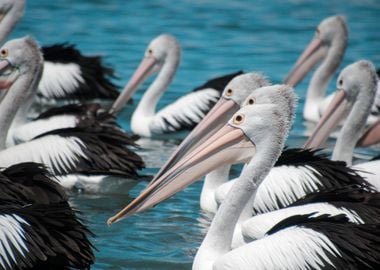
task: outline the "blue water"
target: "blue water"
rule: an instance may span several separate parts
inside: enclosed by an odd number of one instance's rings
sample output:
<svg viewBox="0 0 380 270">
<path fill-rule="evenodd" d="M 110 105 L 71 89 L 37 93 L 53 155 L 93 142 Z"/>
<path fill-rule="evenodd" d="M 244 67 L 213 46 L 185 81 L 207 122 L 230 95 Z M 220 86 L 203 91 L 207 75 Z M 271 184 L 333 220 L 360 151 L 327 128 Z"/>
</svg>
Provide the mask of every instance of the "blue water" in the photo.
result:
<svg viewBox="0 0 380 270">
<path fill-rule="evenodd" d="M 159 1 L 91 0 L 74 1 L 70 0 L 29 0 L 25 16 L 11 36 L 16 37 L 28 34 L 34 36 L 43 44 L 68 41 L 75 43 L 82 50 L 90 54 L 103 54 L 107 62 L 115 68 L 120 79 L 115 81 L 121 86 L 126 83 L 143 54 L 146 46 L 151 39 L 163 32 L 174 34 L 183 46 L 182 61 L 174 81 L 161 101 L 160 106 L 170 103 L 184 93 L 214 76 L 242 69 L 246 71 L 258 70 L 266 74 L 275 82 L 281 81 L 307 43 L 312 38 L 315 27 L 324 17 L 335 14 L 345 14 L 349 24 L 350 41 L 342 67 L 356 60 L 364 58 L 371 60 L 380 68 L 380 36 L 379 32 L 380 2 L 376 0 L 314 1 L 293 0 L 288 2 L 277 0 L 273 1 L 231 0 L 216 1 L 206 0 Z M 207 227 L 208 219 L 199 209 L 199 193 L 202 185 L 198 182 L 168 201 L 145 213 L 130 218 L 110 227 L 105 224 L 107 219 L 141 191 L 145 184 L 139 184 L 128 196 L 74 194 L 71 199 L 72 203 L 81 210 L 90 227 L 97 235 L 93 242 L 97 248 L 97 261 L 92 269 L 190 269 L 193 258 Z M 154 174 L 172 151 L 178 141 L 171 138 L 165 141 L 144 139 L 140 142 L 143 148 L 141 152 L 148 166 L 144 173 Z M 301 99 L 296 121 L 288 143 L 291 147 L 300 145 L 305 138 L 301 113 L 308 77 L 296 89 Z M 120 122 L 125 128 L 129 128 L 130 107 L 123 112 Z M 140 91 L 135 98 L 136 103 L 141 95 Z M 329 88 L 331 92 L 334 87 L 333 82 Z M 361 150 L 364 155 L 370 152 Z"/>
</svg>

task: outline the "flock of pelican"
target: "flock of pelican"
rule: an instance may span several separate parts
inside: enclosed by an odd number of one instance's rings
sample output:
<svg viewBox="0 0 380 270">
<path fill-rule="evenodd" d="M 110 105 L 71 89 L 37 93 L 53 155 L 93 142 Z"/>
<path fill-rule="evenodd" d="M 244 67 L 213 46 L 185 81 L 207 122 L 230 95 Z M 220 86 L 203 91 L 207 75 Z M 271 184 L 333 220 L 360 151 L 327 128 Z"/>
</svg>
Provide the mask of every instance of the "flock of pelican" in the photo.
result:
<svg viewBox="0 0 380 270">
<path fill-rule="evenodd" d="M 326 89 L 343 59 L 348 40 L 347 23 L 343 17 L 335 16 L 324 19 L 317 28 L 314 38 L 299 58 L 282 84 L 272 84 L 269 78 L 258 72 L 245 73 L 239 71 L 210 80 L 157 112 L 157 104 L 174 77 L 180 61 L 181 49 L 176 37 L 166 34 L 160 35 L 148 45 L 142 61 L 120 94 L 112 82 L 113 70 L 103 65 L 100 57 L 82 55 L 73 45 L 63 43 L 42 49 L 32 37 L 25 37 L 4 42 L 24 12 L 25 0 L 3 0 L 0 5 L 0 90 L 0 173 L 0 269 L 89 269 L 95 259 L 90 239 L 93 235 L 78 217 L 78 212 L 68 204 L 67 190 L 78 189 L 87 192 L 127 192 L 143 178 L 138 172 L 146 165 L 137 152 L 136 137 L 128 134 L 116 124 L 116 117 L 147 78 L 157 73 L 156 77 L 144 94 L 131 118 L 131 129 L 135 135 L 147 137 L 187 130 L 191 131 L 139 196 L 108 221 L 108 225 L 155 206 L 205 176 L 200 198 L 200 208 L 215 215 L 194 260 L 193 269 L 380 269 L 380 160 L 352 164 L 355 146 L 368 146 L 380 142 L 378 74 L 370 61 L 360 60 L 345 67 L 340 73 L 336 82 L 337 92 L 325 98 Z M 284 147 L 293 122 L 298 99 L 293 88 L 319 63 L 308 85 L 303 119 L 317 123 L 311 135 L 301 148 Z M 331 158 L 320 152 L 332 131 L 341 126 Z M 245 164 L 237 179 L 229 179 L 232 164 Z M 31 106 L 53 105 L 31 120 Z M 108 100 L 114 103 L 108 109 L 103 101 Z"/>
</svg>

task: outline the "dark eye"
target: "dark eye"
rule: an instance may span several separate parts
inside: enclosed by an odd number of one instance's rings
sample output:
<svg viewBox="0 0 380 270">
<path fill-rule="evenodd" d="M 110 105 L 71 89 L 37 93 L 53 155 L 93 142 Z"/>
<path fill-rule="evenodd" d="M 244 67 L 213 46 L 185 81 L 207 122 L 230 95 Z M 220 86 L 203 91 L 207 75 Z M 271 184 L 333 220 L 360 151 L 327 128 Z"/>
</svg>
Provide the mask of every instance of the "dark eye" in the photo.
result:
<svg viewBox="0 0 380 270">
<path fill-rule="evenodd" d="M 227 96 L 231 96 L 233 94 L 233 90 L 232 89 L 228 89 L 226 92 L 226 93 Z"/>
<path fill-rule="evenodd" d="M 233 123 L 238 125 L 244 122 L 244 116 L 243 114 L 239 114 L 235 116 L 233 120 Z"/>
<path fill-rule="evenodd" d="M 253 105 L 255 103 L 255 99 L 254 98 L 250 98 L 248 101 L 248 102 L 249 105 Z"/>
<path fill-rule="evenodd" d="M 152 54 L 153 52 L 153 50 L 152 49 L 148 49 L 148 54 Z"/>
<path fill-rule="evenodd" d="M 6 49 L 1 49 L 0 52 L 0 57 L 4 57 L 3 58 L 8 56 L 8 50 Z"/>
<path fill-rule="evenodd" d="M 341 78 L 338 83 L 340 84 L 338 85 L 342 85 L 343 84 L 343 80 Z"/>
</svg>

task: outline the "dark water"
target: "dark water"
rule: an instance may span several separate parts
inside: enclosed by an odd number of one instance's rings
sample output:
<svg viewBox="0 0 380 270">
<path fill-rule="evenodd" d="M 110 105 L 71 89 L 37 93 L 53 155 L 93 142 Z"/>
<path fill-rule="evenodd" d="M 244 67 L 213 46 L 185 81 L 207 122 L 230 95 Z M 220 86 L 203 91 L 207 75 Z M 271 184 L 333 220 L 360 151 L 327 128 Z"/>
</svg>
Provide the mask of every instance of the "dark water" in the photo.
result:
<svg viewBox="0 0 380 270">
<path fill-rule="evenodd" d="M 174 34 L 181 43 L 183 51 L 181 64 L 174 81 L 161 101 L 160 106 L 170 103 L 184 93 L 214 76 L 242 69 L 246 71 L 258 70 L 264 72 L 275 82 L 281 81 L 307 43 L 312 38 L 315 27 L 326 16 L 340 14 L 346 16 L 349 24 L 350 41 L 342 67 L 356 60 L 369 59 L 380 67 L 380 36 L 379 32 L 380 2 L 375 0 L 321 1 L 264 1 L 238 0 L 230 1 L 192 0 L 174 1 L 170 0 L 158 1 L 88 0 L 77 1 L 67 0 L 29 0 L 25 16 L 11 36 L 18 37 L 27 34 L 34 36 L 43 44 L 70 41 L 89 54 L 102 54 L 117 71 L 119 78 L 116 82 L 121 86 L 126 82 L 141 58 L 146 46 L 151 39 L 163 32 Z M 199 209 L 199 195 L 201 186 L 199 182 L 152 210 L 130 218 L 108 228 L 105 223 L 108 218 L 139 193 L 145 184 L 140 184 L 127 196 L 78 194 L 72 196 L 72 203 L 82 211 L 90 227 L 98 235 L 94 242 L 98 249 L 95 269 L 190 269 L 194 254 L 202 239 L 208 222 Z M 140 142 L 143 148 L 141 152 L 148 166 L 144 173 L 154 174 L 172 151 L 178 141 L 171 139 L 165 141 L 145 139 Z M 301 98 L 297 118 L 288 143 L 291 147 L 300 145 L 305 138 L 301 114 L 303 99 L 309 77 L 296 90 Z M 129 128 L 130 107 L 125 110 L 119 120 L 123 127 Z M 375 151 L 361 150 L 361 154 L 365 155 Z M 141 93 L 137 93 L 135 101 L 139 100 Z M 335 82 L 330 85 L 330 92 L 334 87 Z"/>
</svg>

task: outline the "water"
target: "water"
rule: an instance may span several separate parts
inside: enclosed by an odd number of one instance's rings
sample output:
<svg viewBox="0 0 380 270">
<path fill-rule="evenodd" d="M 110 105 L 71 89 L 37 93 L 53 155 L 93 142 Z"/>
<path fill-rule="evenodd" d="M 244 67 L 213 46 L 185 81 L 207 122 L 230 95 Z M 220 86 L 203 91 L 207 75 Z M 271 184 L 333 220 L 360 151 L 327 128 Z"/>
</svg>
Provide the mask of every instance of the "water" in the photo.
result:
<svg viewBox="0 0 380 270">
<path fill-rule="evenodd" d="M 161 33 L 166 32 L 175 35 L 182 45 L 182 61 L 174 81 L 161 101 L 160 106 L 170 103 L 187 91 L 202 83 L 209 78 L 242 69 L 246 71 L 261 70 L 275 82 L 280 82 L 311 38 L 316 25 L 327 16 L 335 14 L 345 14 L 349 24 L 350 41 L 342 67 L 356 60 L 364 58 L 371 60 L 380 68 L 380 36 L 378 26 L 380 11 L 380 2 L 375 0 L 319 1 L 266 1 L 236 0 L 232 1 L 190 0 L 174 1 L 170 0 L 158 1 L 92 0 L 74 1 L 70 0 L 29 0 L 25 16 L 11 37 L 17 37 L 28 34 L 34 36 L 43 44 L 70 41 L 89 54 L 102 54 L 116 70 L 120 79 L 116 81 L 120 86 L 124 85 L 140 60 L 149 41 Z M 98 235 L 94 241 L 97 259 L 93 269 L 190 269 L 194 255 L 204 235 L 209 219 L 199 210 L 200 181 L 168 201 L 145 213 L 130 218 L 110 227 L 105 226 L 106 220 L 139 193 L 145 184 L 140 184 L 125 196 L 73 194 L 70 201 L 81 210 L 90 227 Z M 143 173 L 154 174 L 165 160 L 178 142 L 175 138 L 164 141 L 144 139 L 141 143 L 144 149 L 141 153 L 149 166 Z M 288 143 L 291 147 L 300 145 L 304 139 L 304 126 L 301 119 L 301 112 L 308 78 L 296 89 L 301 98 L 297 118 Z M 129 128 L 129 117 L 133 108 L 127 108 L 119 119 L 124 128 Z M 370 152 L 366 150 L 359 152 L 365 156 Z M 141 95 L 140 91 L 136 96 L 137 102 Z M 334 86 L 331 82 L 329 90 L 333 90 Z"/>
</svg>

